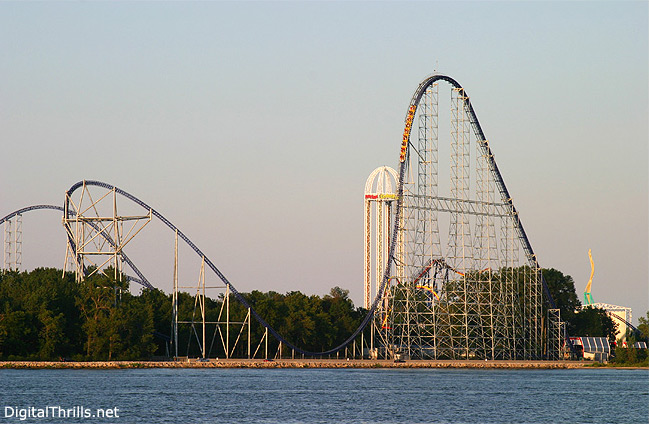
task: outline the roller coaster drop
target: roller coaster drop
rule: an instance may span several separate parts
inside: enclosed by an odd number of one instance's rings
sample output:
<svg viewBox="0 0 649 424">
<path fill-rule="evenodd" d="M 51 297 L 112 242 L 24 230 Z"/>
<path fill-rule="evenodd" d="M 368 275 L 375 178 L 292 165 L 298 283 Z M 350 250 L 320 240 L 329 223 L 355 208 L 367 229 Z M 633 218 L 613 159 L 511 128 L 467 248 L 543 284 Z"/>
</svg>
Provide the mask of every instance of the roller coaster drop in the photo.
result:
<svg viewBox="0 0 649 424">
<path fill-rule="evenodd" d="M 120 258 L 138 275 L 130 279 L 148 288 L 153 287 L 126 255 L 123 248 L 155 216 L 200 257 L 205 300 L 204 266 L 208 267 L 224 285 L 228 301 L 230 292 L 248 311 L 246 322 L 238 323 L 249 327 L 253 317 L 282 344 L 300 354 L 308 356 L 326 356 L 340 351 L 356 340 L 368 324 L 372 324 L 372 354 L 382 358 L 441 359 L 559 359 L 565 336 L 564 326 L 542 275 L 534 253 L 466 92 L 453 78 L 434 74 L 420 84 L 410 102 L 401 145 L 395 195 L 390 197 L 389 229 L 388 250 L 377 268 L 375 297 L 371 305 L 366 275 L 366 306 L 370 309 L 359 327 L 340 345 L 323 352 L 306 351 L 286 340 L 259 315 L 206 255 L 183 233 L 161 214 L 141 200 L 119 188 L 102 182 L 86 180 L 75 184 L 67 191 L 64 206 L 38 205 L 19 210 L 0 219 L 0 224 L 30 210 L 51 209 L 62 211 L 68 242 L 68 256 L 80 280 L 89 271 L 84 262 L 89 255 L 105 255 L 108 259 L 91 269 L 98 269 L 110 262 L 115 264 L 115 273 L 120 270 Z M 438 137 L 438 84 L 441 80 L 451 85 L 451 135 L 450 194 L 446 197 L 439 196 Z M 117 215 L 117 194 L 144 208 L 147 214 L 127 217 Z M 113 216 L 102 216 L 97 211 L 98 201 L 112 197 Z M 475 182 L 471 185 L 470 140 L 476 141 Z M 177 285 L 174 281 L 174 321 L 172 335 L 177 349 Z M 96 201 L 90 196 L 89 187 L 101 188 L 108 191 Z M 443 254 L 440 225 L 449 229 Z M 202 356 L 206 356 L 205 317 L 203 312 Z M 414 123 L 418 126 L 417 146 L 410 140 Z M 546 321 L 542 314 L 543 294 L 549 307 Z M 106 248 L 94 251 L 87 246 L 98 243 Z M 125 235 L 123 229 L 128 221 L 132 225 Z M 448 221 L 439 220 L 442 213 L 450 216 Z M 227 340 L 225 352 L 230 353 L 230 344 Z"/>
<path fill-rule="evenodd" d="M 450 359 L 519 359 L 558 358 L 564 335 L 559 313 L 547 288 L 532 248 L 467 94 L 453 78 L 435 74 L 420 84 L 409 105 L 400 153 L 396 217 L 389 256 L 395 265 L 395 276 L 384 275 L 383 306 L 374 324 L 384 352 L 377 352 L 378 356 L 402 355 L 409 358 Z M 438 84 L 441 80 L 451 85 L 450 194 L 446 197 L 439 196 L 438 129 Z M 475 182 L 471 182 L 471 139 L 476 146 L 475 165 Z M 543 329 L 543 290 L 549 305 L 548 326 Z M 416 122 L 418 126 L 418 144 L 414 146 L 410 134 Z M 447 243 L 442 243 L 440 224 L 448 226 Z M 442 213 L 450 219 L 443 222 Z M 496 189 L 500 195 L 496 201 Z"/>
</svg>

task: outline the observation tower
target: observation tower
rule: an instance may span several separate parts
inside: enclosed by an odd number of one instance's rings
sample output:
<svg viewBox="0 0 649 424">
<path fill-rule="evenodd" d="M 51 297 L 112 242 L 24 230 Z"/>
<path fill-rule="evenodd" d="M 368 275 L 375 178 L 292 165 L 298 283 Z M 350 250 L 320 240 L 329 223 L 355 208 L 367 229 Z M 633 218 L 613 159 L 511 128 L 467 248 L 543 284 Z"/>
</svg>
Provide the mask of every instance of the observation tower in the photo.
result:
<svg viewBox="0 0 649 424">
<path fill-rule="evenodd" d="M 377 168 L 371 173 L 366 182 L 364 196 L 364 271 L 364 309 L 370 309 L 372 301 L 379 291 L 385 268 L 385 264 L 388 253 L 389 240 L 391 229 L 391 222 L 397 198 L 396 190 L 398 182 L 398 175 L 395 170 L 387 166 Z M 375 289 L 371 290 L 373 281 Z"/>
</svg>

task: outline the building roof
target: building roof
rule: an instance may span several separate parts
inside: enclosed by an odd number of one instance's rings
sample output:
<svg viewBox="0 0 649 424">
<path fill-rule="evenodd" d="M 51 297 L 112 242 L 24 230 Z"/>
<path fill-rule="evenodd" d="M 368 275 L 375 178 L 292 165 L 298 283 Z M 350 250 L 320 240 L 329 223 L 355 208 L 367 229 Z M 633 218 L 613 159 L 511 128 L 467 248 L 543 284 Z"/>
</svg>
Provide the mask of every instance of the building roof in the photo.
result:
<svg viewBox="0 0 649 424">
<path fill-rule="evenodd" d="M 571 338 L 575 344 L 583 346 L 583 352 L 594 353 L 599 352 L 610 353 L 611 349 L 607 337 L 578 337 L 572 338 Z"/>
</svg>

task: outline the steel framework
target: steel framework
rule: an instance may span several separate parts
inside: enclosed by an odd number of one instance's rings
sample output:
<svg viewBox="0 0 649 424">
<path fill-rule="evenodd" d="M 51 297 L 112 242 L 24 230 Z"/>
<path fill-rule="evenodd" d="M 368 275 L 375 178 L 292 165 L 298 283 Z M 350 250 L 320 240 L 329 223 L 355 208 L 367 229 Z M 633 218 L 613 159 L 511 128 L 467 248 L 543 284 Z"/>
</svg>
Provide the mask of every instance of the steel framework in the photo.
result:
<svg viewBox="0 0 649 424">
<path fill-rule="evenodd" d="M 54 209 L 63 211 L 62 221 L 68 237 L 65 264 L 71 263 L 78 282 L 100 271 L 106 273 L 107 267 L 112 266 L 115 280 L 123 278 L 122 262 L 126 262 L 139 277 L 125 277 L 148 288 L 153 287 L 124 252 L 124 248 L 155 216 L 175 232 L 171 333 L 171 346 L 175 357 L 179 357 L 179 327 L 185 327 L 189 331 L 187 355 L 193 343 L 197 343 L 201 358 L 208 358 L 217 340 L 225 357 L 229 358 L 245 338 L 247 345 L 247 357 L 255 357 L 263 342 L 267 345 L 264 350 L 267 358 L 268 331 L 264 332 L 254 355 L 251 354 L 251 324 L 253 315 L 269 328 L 214 266 L 191 241 L 165 218 L 143 202 L 118 188 L 104 183 L 83 180 L 67 191 L 63 208 L 46 205 L 35 206 L 26 209 Z M 179 282 L 178 240 L 179 236 L 202 258 L 198 278 L 196 284 Z M 118 215 L 118 194 L 141 206 L 147 211 L 147 215 Z M 224 297 L 216 320 L 210 320 L 206 313 L 207 291 L 215 291 Z M 238 301 L 246 305 L 247 313 L 243 321 L 232 321 L 230 314 L 230 294 L 234 291 Z M 181 316 L 179 312 L 179 293 L 186 290 L 195 291 L 192 313 Z M 215 272 L 222 284 L 206 284 L 206 266 Z M 214 331 L 210 341 L 207 333 L 208 327 L 214 326 Z M 243 334 L 247 329 L 247 339 Z"/>
<path fill-rule="evenodd" d="M 205 271 L 208 267 L 222 283 L 226 293 L 222 307 L 227 313 L 231 294 L 247 311 L 247 317 L 241 323 L 235 345 L 253 318 L 266 330 L 252 358 L 271 334 L 279 341 L 279 352 L 285 346 L 294 352 L 309 356 L 324 356 L 339 352 L 352 344 L 371 321 L 378 330 L 378 346 L 385 357 L 401 355 L 412 358 L 538 359 L 545 354 L 550 357 L 556 353 L 562 326 L 558 312 L 543 278 L 534 253 L 466 92 L 453 78 L 434 74 L 420 84 L 408 107 L 400 154 L 396 195 L 386 193 L 390 200 L 389 215 L 381 218 L 380 232 L 390 234 L 388 249 L 383 242 L 380 256 L 385 258 L 376 267 L 381 283 L 362 323 L 343 343 L 323 352 L 309 352 L 289 342 L 266 322 L 199 248 L 166 218 L 138 198 L 112 185 L 97 181 L 84 181 L 74 184 L 66 193 L 62 219 L 69 240 L 65 259 L 70 258 L 78 280 L 113 264 L 116 277 L 121 277 L 121 261 L 126 261 L 138 275 L 136 282 L 152 287 L 124 254 L 124 247 L 155 217 L 176 234 L 176 243 L 181 238 L 202 261 L 197 285 L 188 286 L 196 289 L 194 315 L 189 319 L 179 317 L 178 298 L 179 291 L 177 251 L 174 272 L 174 296 L 172 331 L 177 334 L 179 324 L 188 325 L 199 343 L 202 357 L 207 356 L 206 324 L 215 324 L 228 356 L 232 350 L 229 334 L 231 321 L 226 316 L 224 329 L 222 316 L 210 323 L 205 315 Z M 451 85 L 450 167 L 440 168 L 438 85 L 443 80 Z M 145 209 L 147 215 L 118 215 L 117 194 Z M 556 323 L 544 329 L 541 309 L 543 291 L 551 310 L 546 321 Z M 446 168 L 449 193 L 443 192 L 440 173 Z M 88 187 L 105 188 L 105 194 L 93 198 Z M 418 141 L 412 144 L 410 137 L 413 124 L 418 126 Z M 49 205 L 38 205 L 20 210 L 60 209 Z M 0 221 L 4 222 L 17 214 L 12 213 Z M 385 242 L 384 233 L 378 239 Z"/>
<path fill-rule="evenodd" d="M 94 198 L 89 186 L 83 180 L 80 191 L 70 191 L 66 192 L 62 222 L 68 238 L 65 263 L 66 268 L 72 262 L 77 281 L 83 281 L 86 277 L 99 272 L 104 272 L 107 265 L 112 265 L 115 279 L 122 279 L 122 253 L 124 248 L 152 219 L 151 209 L 147 215 L 139 215 L 123 216 L 118 214 L 117 192 L 114 188 L 98 195 Z M 124 229 L 125 223 L 129 223 L 125 234 Z"/>
<path fill-rule="evenodd" d="M 570 353 L 566 351 L 564 342 L 567 336 L 565 323 L 561 321 L 559 309 L 548 309 L 547 323 L 548 331 L 548 355 L 547 359 L 552 360 L 559 360 L 564 359 L 564 355 Z"/>
<path fill-rule="evenodd" d="M 591 303 L 593 304 L 583 306 L 583 308 L 591 307 L 604 309 L 617 325 L 616 340 L 625 343 L 628 330 L 635 328 L 629 325 L 632 321 L 632 308 L 604 303 Z"/>
<path fill-rule="evenodd" d="M 14 219 L 8 219 L 4 221 L 4 248 L 3 269 L 10 271 L 12 270 L 19 271 L 22 264 L 22 214 L 18 213 L 12 217 Z"/>
<path fill-rule="evenodd" d="M 175 238 L 172 304 L 171 337 L 171 342 L 175 358 L 179 357 L 179 339 L 178 334 L 180 326 L 185 325 L 190 331 L 186 353 L 189 354 L 191 342 L 196 342 L 202 359 L 206 359 L 213 356 L 212 351 L 215 341 L 218 341 L 226 359 L 231 357 L 237 347 L 243 333 L 247 329 L 247 358 L 251 359 L 251 308 L 249 307 L 244 321 L 232 321 L 230 313 L 230 291 L 228 285 L 220 284 L 206 284 L 205 256 L 202 257 L 198 280 L 195 285 L 180 285 L 178 274 L 179 269 L 178 252 L 178 231 L 176 230 Z M 224 293 L 219 313 L 215 321 L 210 321 L 206 314 L 206 294 L 209 292 L 220 294 Z M 191 316 L 179 317 L 179 296 L 182 289 L 194 291 L 194 305 Z M 231 327 L 239 328 L 236 340 L 232 344 L 230 336 Z M 208 328 L 214 326 L 214 331 L 210 341 L 207 333 Z"/>
<path fill-rule="evenodd" d="M 548 355 L 547 348 L 559 350 L 556 342 L 548 346 L 542 327 L 542 274 L 519 219 L 465 90 L 449 77 L 436 75 L 422 82 L 412 100 L 407 114 L 400 158 L 400 196 L 390 259 L 395 266 L 394 272 L 385 275 L 386 314 L 378 313 L 374 320 L 380 329 L 379 356 L 430 359 L 538 359 Z M 450 160 L 448 168 L 440 167 L 439 156 L 439 81 L 451 83 L 449 152 Z M 448 195 L 440 197 L 440 174 L 443 170 L 448 181 Z M 561 327 L 557 309 L 552 316 L 555 323 L 554 340 Z M 414 122 L 418 124 L 417 139 L 414 143 L 410 136 Z"/>
</svg>

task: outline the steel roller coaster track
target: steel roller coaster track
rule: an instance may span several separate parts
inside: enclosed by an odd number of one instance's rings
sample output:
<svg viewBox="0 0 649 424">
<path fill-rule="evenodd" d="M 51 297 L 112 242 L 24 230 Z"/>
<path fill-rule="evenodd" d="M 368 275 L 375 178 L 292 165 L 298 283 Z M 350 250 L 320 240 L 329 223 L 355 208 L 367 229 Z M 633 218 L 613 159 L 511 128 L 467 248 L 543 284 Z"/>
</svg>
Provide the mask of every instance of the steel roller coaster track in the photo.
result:
<svg viewBox="0 0 649 424">
<path fill-rule="evenodd" d="M 54 205 L 33 205 L 15 211 L 0 219 L 0 225 L 18 215 L 21 215 L 27 212 L 39 210 L 53 210 L 62 212 L 66 211 L 63 207 Z M 121 257 L 139 277 L 127 276 L 127 280 L 135 282 L 149 289 L 153 289 L 155 288 L 141 272 L 129 257 L 122 251 L 121 253 Z M 115 247 L 115 243 L 109 234 L 102 230 L 93 222 L 87 223 L 92 226 L 94 230 L 98 232 L 111 246 Z"/>
<path fill-rule="evenodd" d="M 501 173 L 496 163 L 493 155 L 468 95 L 466 95 L 464 106 L 478 142 L 488 160 L 489 168 L 503 201 L 508 208 L 510 214 L 515 220 L 518 237 L 522 244 L 529 263 L 539 270 L 539 275 L 549 306 L 554 309 L 556 305 L 541 271 L 537 259 L 512 200 Z M 420 102 L 428 87 L 438 81 L 445 81 L 455 88 L 467 91 L 454 79 L 446 75 L 436 74 L 425 79 L 419 86 L 412 97 L 406 117 L 406 127 L 402 141 L 399 174 L 397 214 L 398 216 L 402 208 L 404 179 L 407 167 L 406 152 L 410 153 L 408 147 L 410 143 L 410 126 L 407 121 L 412 122 L 412 118 L 415 114 Z M 394 228 L 389 257 L 393 258 L 395 242 L 399 229 L 399 215 Z M 384 276 L 383 285 L 388 281 Z"/>
<path fill-rule="evenodd" d="M 342 350 L 360 334 L 370 322 L 379 305 L 391 274 L 391 266 L 395 259 L 396 241 L 399 235 L 404 193 L 404 181 L 408 162 L 406 159 L 410 151 L 410 132 L 414 115 L 427 88 L 438 81 L 445 81 L 458 90 L 463 88 L 455 79 L 445 75 L 436 74 L 425 79 L 419 86 L 412 97 L 406 117 L 406 123 L 401 148 L 397 197 L 397 206 L 388 253 L 388 260 L 384 270 L 380 287 L 367 313 L 359 327 L 340 345 L 323 352 L 313 352 L 302 349 L 284 338 L 262 318 L 216 266 L 182 231 L 156 210 L 140 199 L 117 187 L 100 181 L 88 180 L 78 182 L 68 190 L 64 207 L 49 205 L 36 205 L 21 209 L 1 218 L 1 223 L 21 213 L 42 209 L 50 209 L 64 212 L 69 210 L 69 199 L 74 192 L 85 184 L 111 190 L 137 204 L 148 211 L 178 235 L 199 257 L 204 258 L 205 263 L 229 289 L 238 301 L 251 312 L 252 316 L 279 341 L 296 352 L 308 356 L 326 356 Z M 464 103 L 464 107 L 469 117 L 472 128 L 485 155 L 488 159 L 489 169 L 493 177 L 502 199 L 514 221 L 518 237 L 522 244 L 528 261 L 538 272 L 548 304 L 552 309 L 557 307 L 550 293 L 533 250 L 504 181 L 468 96 Z M 139 277 L 130 279 L 148 288 L 154 288 L 122 250 L 121 256 Z M 114 245 L 109 235 L 102 232 L 102 236 L 110 243 Z"/>
<path fill-rule="evenodd" d="M 16 216 L 32 211 L 41 210 L 52 210 L 62 212 L 64 212 L 64 208 L 60 206 L 42 204 L 44 205 L 34 205 L 22 208 L 12 212 L 0 219 L 0 225 Z M 139 284 L 149 289 L 156 289 L 142 273 L 128 256 L 122 250 L 121 256 L 124 260 L 139 277 L 127 276 L 128 280 Z M 638 329 L 625 319 L 614 313 L 608 312 L 613 317 L 623 322 L 636 333 L 640 333 Z M 99 232 L 111 245 L 115 246 L 115 244 L 109 235 L 95 227 L 95 230 Z M 426 272 L 432 265 L 432 263 L 422 271 L 422 274 Z M 439 261 L 444 267 L 449 267 L 443 261 Z M 365 328 L 361 326 L 360 331 L 355 333 L 356 335 Z M 341 349 L 344 348 L 345 345 L 341 345 Z M 285 341 L 284 340 L 284 343 L 291 344 Z M 122 190 L 117 189 L 120 193 Z M 234 287 L 230 286 L 231 290 Z M 255 316 L 258 317 L 258 316 L 255 312 Z M 322 355 L 327 354 L 323 352 Z M 111 186 L 107 184 L 105 186 Z M 181 233 L 179 230 L 179 236 Z M 270 329 L 270 326 L 266 327 Z"/>
<path fill-rule="evenodd" d="M 113 190 L 118 194 L 132 201 L 148 211 L 162 222 L 190 247 L 200 258 L 204 258 L 205 263 L 229 289 L 235 297 L 245 308 L 249 308 L 250 311 L 259 324 L 266 328 L 277 340 L 297 352 L 307 356 L 324 356 L 335 353 L 343 349 L 355 339 L 365 327 L 371 318 L 373 310 L 370 310 L 362 323 L 356 331 L 346 340 L 342 344 L 327 351 L 321 352 L 312 352 L 304 350 L 287 340 L 282 336 L 255 311 L 245 298 L 230 282 L 227 278 L 201 250 L 182 231 L 156 210 L 143 201 L 129 193 L 117 187 L 103 182 L 91 180 L 85 180 L 74 184 L 67 192 L 66 199 L 69 199 L 76 190 L 83 186 L 91 186 L 100 187 L 109 190 Z M 65 204 L 64 210 L 68 210 L 69 205 Z"/>
<path fill-rule="evenodd" d="M 241 294 L 229 281 L 225 276 L 203 252 L 179 229 L 160 213 L 141 200 L 127 192 L 110 184 L 98 181 L 87 180 L 76 183 L 67 191 L 68 199 L 73 192 L 83 185 L 100 187 L 109 190 L 114 190 L 118 194 L 134 202 L 142 207 L 165 224 L 168 228 L 177 233 L 179 238 L 183 240 L 198 256 L 205 259 L 205 264 L 227 285 L 234 296 L 245 308 L 249 308 L 255 319 L 271 333 L 276 339 L 295 351 L 308 356 L 325 356 L 340 351 L 355 339 L 365 327 L 371 318 L 371 311 L 366 317 L 363 323 L 343 344 L 324 352 L 312 352 L 304 350 L 296 346 L 282 336 L 260 316 Z M 52 205 L 34 205 L 14 211 L 0 219 L 0 224 L 16 216 L 27 212 L 39 210 L 53 210 L 65 213 L 68 205 L 64 207 Z M 155 289 L 139 270 L 130 258 L 121 250 L 120 255 L 124 260 L 139 277 L 128 277 L 128 279 L 140 284 L 149 289 Z M 109 235 L 95 227 L 94 229 L 98 232 L 114 247 L 115 244 Z"/>
</svg>

